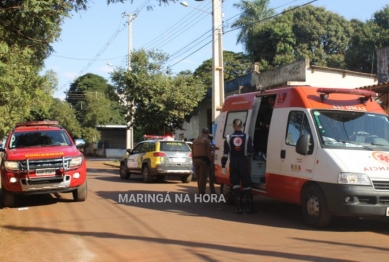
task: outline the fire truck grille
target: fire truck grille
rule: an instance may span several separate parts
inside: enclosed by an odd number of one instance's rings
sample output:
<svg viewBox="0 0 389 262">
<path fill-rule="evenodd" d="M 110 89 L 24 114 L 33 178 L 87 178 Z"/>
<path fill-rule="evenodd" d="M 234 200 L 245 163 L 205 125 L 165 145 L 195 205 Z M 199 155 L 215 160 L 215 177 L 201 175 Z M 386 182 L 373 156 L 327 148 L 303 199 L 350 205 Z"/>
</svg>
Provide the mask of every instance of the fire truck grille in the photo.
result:
<svg viewBox="0 0 389 262">
<path fill-rule="evenodd" d="M 389 191 L 389 181 L 373 181 L 373 185 L 376 190 L 384 190 Z"/>
<path fill-rule="evenodd" d="M 29 160 L 28 163 L 28 167 L 27 165 L 27 161 L 21 161 L 20 164 L 20 170 L 28 170 L 33 171 L 31 170 L 50 168 L 58 169 L 62 167 L 66 169 L 68 169 L 69 168 L 71 159 L 67 158 L 63 160 L 62 158 L 58 158 L 56 159 L 34 160 Z"/>
</svg>

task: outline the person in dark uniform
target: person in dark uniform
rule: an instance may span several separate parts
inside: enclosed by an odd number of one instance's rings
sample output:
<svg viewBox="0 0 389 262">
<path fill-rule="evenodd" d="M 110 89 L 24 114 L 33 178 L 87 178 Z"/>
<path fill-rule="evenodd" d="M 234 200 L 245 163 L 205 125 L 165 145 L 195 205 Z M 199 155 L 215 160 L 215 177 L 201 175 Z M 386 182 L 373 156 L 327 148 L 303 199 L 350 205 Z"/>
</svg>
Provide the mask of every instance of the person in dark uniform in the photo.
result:
<svg viewBox="0 0 389 262">
<path fill-rule="evenodd" d="M 211 133 L 208 137 L 211 143 L 211 157 L 212 155 L 211 161 L 209 173 L 209 179 L 210 193 L 212 194 L 216 194 L 215 185 L 215 170 L 214 166 L 215 156 L 215 150 L 218 149 L 215 144 L 215 142 Z"/>
<path fill-rule="evenodd" d="M 211 142 L 208 138 L 209 132 L 209 128 L 203 128 L 200 136 L 196 138 L 193 142 L 192 157 L 197 176 L 198 190 L 198 194 L 204 195 L 206 190 L 206 185 L 212 158 L 211 151 Z"/>
<path fill-rule="evenodd" d="M 244 134 L 241 130 L 243 125 L 242 120 L 236 118 L 233 122 L 233 127 L 234 131 L 231 135 L 227 135 L 224 144 L 223 156 L 221 160 L 222 164 L 222 173 L 226 174 L 227 172 L 225 167 L 228 159 L 228 154 L 230 157 L 230 162 L 229 166 L 230 176 L 230 181 L 233 187 L 237 209 L 234 213 L 241 214 L 242 212 L 241 182 L 243 187 L 243 193 L 246 199 L 247 208 L 246 213 L 253 213 L 253 208 L 251 186 L 251 176 L 249 170 L 249 165 L 248 156 L 252 156 L 254 151 L 252 139 L 248 134 Z"/>
</svg>

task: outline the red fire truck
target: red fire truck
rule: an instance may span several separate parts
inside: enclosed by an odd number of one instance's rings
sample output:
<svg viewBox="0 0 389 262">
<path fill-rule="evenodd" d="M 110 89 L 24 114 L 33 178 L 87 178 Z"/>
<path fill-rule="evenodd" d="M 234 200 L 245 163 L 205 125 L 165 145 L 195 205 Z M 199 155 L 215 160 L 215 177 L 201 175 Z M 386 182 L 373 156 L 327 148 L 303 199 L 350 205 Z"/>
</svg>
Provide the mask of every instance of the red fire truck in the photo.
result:
<svg viewBox="0 0 389 262">
<path fill-rule="evenodd" d="M 34 194 L 66 192 L 72 192 L 75 201 L 85 201 L 87 197 L 86 162 L 84 156 L 78 149 L 86 144 L 83 139 L 72 139 L 66 130 L 59 125 L 58 121 L 46 121 L 38 121 L 18 123 L 8 136 L 4 145 L 0 150 L 3 154 L 0 167 L 2 191 L 2 203 L 3 207 L 12 207 L 15 203 L 15 196 L 19 194 L 27 195 Z"/>
</svg>

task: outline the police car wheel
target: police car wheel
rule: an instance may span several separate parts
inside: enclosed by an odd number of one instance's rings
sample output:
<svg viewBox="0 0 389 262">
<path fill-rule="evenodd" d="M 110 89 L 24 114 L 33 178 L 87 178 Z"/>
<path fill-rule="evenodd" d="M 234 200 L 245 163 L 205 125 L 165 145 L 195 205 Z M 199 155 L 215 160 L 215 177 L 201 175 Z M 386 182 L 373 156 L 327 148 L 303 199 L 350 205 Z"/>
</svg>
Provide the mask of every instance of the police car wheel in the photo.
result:
<svg viewBox="0 0 389 262">
<path fill-rule="evenodd" d="M 331 220 L 331 216 L 329 212 L 323 195 L 320 189 L 317 185 L 311 185 L 304 191 L 303 196 L 303 213 L 304 219 L 307 224 L 312 227 L 319 228 L 323 228 L 327 226 Z"/>
<path fill-rule="evenodd" d="M 156 179 L 159 181 L 164 181 L 165 180 L 165 176 L 163 175 L 156 175 Z"/>
<path fill-rule="evenodd" d="M 152 182 L 153 178 L 151 175 L 149 168 L 147 165 L 144 165 L 143 169 L 142 167 L 142 174 L 143 182 L 148 183 Z"/>
<path fill-rule="evenodd" d="M 129 173 L 124 163 L 123 162 L 120 166 L 120 178 L 123 179 L 129 179 L 130 175 L 130 171 Z"/>
<path fill-rule="evenodd" d="M 182 176 L 181 179 L 182 183 L 190 183 L 192 179 L 192 174 L 191 174 L 187 176 Z"/>
</svg>

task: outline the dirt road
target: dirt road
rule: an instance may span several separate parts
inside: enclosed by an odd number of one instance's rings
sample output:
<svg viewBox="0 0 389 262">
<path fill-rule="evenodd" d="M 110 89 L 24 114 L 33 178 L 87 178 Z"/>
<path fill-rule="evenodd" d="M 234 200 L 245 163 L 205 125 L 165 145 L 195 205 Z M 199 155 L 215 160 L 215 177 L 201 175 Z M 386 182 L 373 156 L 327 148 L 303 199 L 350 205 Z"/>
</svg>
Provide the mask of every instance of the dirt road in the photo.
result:
<svg viewBox="0 0 389 262">
<path fill-rule="evenodd" d="M 100 161 L 88 161 L 88 198 L 86 202 L 74 203 L 70 194 L 50 195 L 40 195 L 19 199 L 17 208 L 0 209 L 0 261 L 243 261 L 387 261 L 389 257 L 389 220 L 335 219 L 327 230 L 314 230 L 304 225 L 299 207 L 263 198 L 255 198 L 255 206 L 259 213 L 251 215 L 234 215 L 234 207 L 223 203 L 205 203 L 195 199 L 196 182 L 184 184 L 174 179 L 144 185 L 140 177 L 132 177 L 128 180 L 124 181 L 119 178 L 117 168 L 105 165 Z M 171 201 L 165 201 L 168 194 Z M 157 197 L 162 196 L 163 202 Z"/>
</svg>

